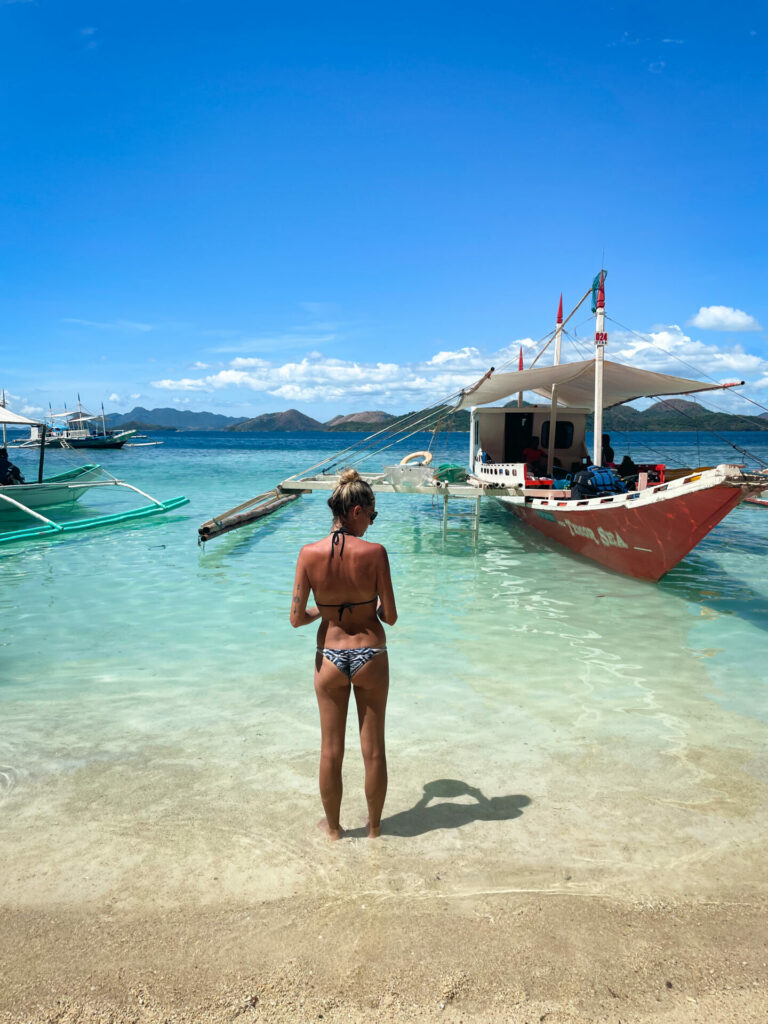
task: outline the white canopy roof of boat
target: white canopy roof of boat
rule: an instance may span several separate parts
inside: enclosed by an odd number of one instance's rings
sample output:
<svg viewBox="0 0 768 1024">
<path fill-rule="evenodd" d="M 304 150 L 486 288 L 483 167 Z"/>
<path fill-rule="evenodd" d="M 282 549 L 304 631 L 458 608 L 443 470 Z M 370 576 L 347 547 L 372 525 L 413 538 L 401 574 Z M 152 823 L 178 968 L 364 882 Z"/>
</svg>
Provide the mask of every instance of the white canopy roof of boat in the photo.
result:
<svg viewBox="0 0 768 1024">
<path fill-rule="evenodd" d="M 80 412 L 76 411 L 66 411 L 50 415 L 50 419 L 65 418 L 71 421 L 81 421 L 97 419 L 101 417 L 95 415 L 91 415 L 84 412 Z"/>
<path fill-rule="evenodd" d="M 22 415 L 12 412 L 10 409 L 0 406 L 0 424 L 13 425 L 38 425 L 40 421 L 30 419 Z"/>
<path fill-rule="evenodd" d="M 581 361 L 514 372 L 494 373 L 473 390 L 465 391 L 456 407 L 460 409 L 496 402 L 522 391 L 532 391 L 550 399 L 552 386 L 557 384 L 557 402 L 565 406 L 578 406 L 594 410 L 594 359 Z M 607 408 L 643 397 L 685 394 L 723 388 L 721 384 L 707 383 L 659 373 L 605 360 L 603 371 L 603 407 Z"/>
</svg>

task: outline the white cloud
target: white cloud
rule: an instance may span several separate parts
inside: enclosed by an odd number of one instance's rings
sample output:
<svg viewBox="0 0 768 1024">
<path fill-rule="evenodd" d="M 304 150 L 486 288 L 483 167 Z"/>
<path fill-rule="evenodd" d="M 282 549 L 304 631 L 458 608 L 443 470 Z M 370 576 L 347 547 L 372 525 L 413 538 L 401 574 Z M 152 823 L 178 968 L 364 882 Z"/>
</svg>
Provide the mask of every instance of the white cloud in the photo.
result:
<svg viewBox="0 0 768 1024">
<path fill-rule="evenodd" d="M 99 41 L 97 38 L 97 29 L 91 26 L 80 28 L 79 33 L 83 40 L 85 49 L 96 49 L 99 45 Z"/>
<path fill-rule="evenodd" d="M 256 357 L 234 357 L 227 368 L 196 378 L 166 379 L 152 382 L 152 386 L 161 390 L 217 392 L 229 388 L 244 389 L 292 402 L 343 401 L 354 400 L 401 405 L 421 406 L 441 399 L 476 381 L 492 364 L 499 368 L 513 360 L 516 367 L 519 347 L 532 348 L 536 345 L 531 339 L 522 339 L 489 357 L 472 345 L 455 351 L 441 351 L 425 362 L 400 364 L 392 362 L 364 363 L 324 356 L 316 351 L 297 359 L 278 364 Z"/>
<path fill-rule="evenodd" d="M 168 379 L 152 382 L 152 386 L 159 389 L 172 390 L 190 390 L 209 391 L 213 389 L 207 385 L 206 380 L 200 380 L 188 378 L 184 378 L 180 380 L 172 380 Z"/>
<path fill-rule="evenodd" d="M 654 371 L 692 379 L 712 379 L 722 384 L 744 380 L 748 382 L 750 389 L 761 386 L 759 378 L 768 376 L 768 359 L 745 351 L 741 345 L 734 344 L 727 348 L 703 342 L 688 335 L 677 325 L 658 326 L 643 336 L 619 330 L 610 334 L 606 358 L 629 363 Z M 723 401 L 736 402 L 746 406 L 736 393 L 714 394 L 712 404 L 723 408 Z M 709 399 L 705 395 L 702 400 L 705 404 Z M 749 411 L 744 407 L 737 411 Z"/>
<path fill-rule="evenodd" d="M 78 318 L 62 318 L 61 322 L 76 325 L 90 327 L 103 330 L 122 330 L 144 332 L 148 332 L 156 329 L 156 325 L 145 323 L 126 320 L 119 320 L 108 322 L 99 322 Z"/>
<path fill-rule="evenodd" d="M 209 364 L 197 361 L 191 365 L 191 369 L 196 370 L 204 370 L 209 368 Z"/>
<path fill-rule="evenodd" d="M 117 403 L 123 402 L 121 396 L 114 392 L 109 395 L 109 401 Z"/>
<path fill-rule="evenodd" d="M 732 307 L 716 305 L 706 307 L 702 306 L 694 317 L 689 321 L 690 325 L 707 330 L 734 331 L 753 331 L 762 330 L 761 326 L 755 318 L 743 311 Z"/>
<path fill-rule="evenodd" d="M 268 361 L 255 357 L 237 357 L 231 361 L 230 366 L 238 368 L 255 367 L 268 367 L 269 365 Z M 319 353 L 314 353 L 311 355 L 319 355 Z"/>
<path fill-rule="evenodd" d="M 39 415 L 44 413 L 44 409 L 41 407 L 29 404 L 25 404 L 20 411 L 22 415 L 30 416 Z"/>
<path fill-rule="evenodd" d="M 440 351 L 428 361 L 428 365 L 460 364 L 465 365 L 470 362 L 474 364 L 482 362 L 482 357 L 480 351 L 474 347 L 465 347 L 456 351 Z"/>
<path fill-rule="evenodd" d="M 136 400 L 142 397 L 140 393 L 134 393 L 130 395 L 131 400 Z"/>
</svg>

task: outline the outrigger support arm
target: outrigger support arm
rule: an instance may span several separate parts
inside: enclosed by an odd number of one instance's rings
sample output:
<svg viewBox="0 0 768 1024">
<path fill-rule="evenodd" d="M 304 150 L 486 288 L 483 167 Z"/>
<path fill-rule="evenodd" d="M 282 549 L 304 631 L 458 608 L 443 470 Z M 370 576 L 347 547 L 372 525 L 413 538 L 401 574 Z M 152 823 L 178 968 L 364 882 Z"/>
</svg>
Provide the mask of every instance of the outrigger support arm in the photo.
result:
<svg viewBox="0 0 768 1024">
<path fill-rule="evenodd" d="M 163 507 L 163 502 L 142 491 L 138 488 L 123 481 L 115 479 L 106 481 L 95 481 L 77 482 L 66 485 L 68 489 L 75 489 L 79 490 L 83 488 L 107 487 L 116 486 L 125 487 L 137 493 L 151 502 L 156 506 Z"/>
<path fill-rule="evenodd" d="M 39 520 L 48 526 L 53 530 L 60 531 L 62 527 L 34 510 L 11 498 L 6 494 L 0 492 L 0 499 L 23 512 Z"/>
</svg>

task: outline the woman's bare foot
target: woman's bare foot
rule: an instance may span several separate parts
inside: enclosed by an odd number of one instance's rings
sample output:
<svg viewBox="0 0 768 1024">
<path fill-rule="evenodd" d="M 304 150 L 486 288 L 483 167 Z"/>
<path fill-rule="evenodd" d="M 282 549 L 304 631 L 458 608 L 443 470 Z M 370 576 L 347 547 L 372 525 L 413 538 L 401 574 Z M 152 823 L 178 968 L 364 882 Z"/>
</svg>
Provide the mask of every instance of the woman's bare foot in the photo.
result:
<svg viewBox="0 0 768 1024">
<path fill-rule="evenodd" d="M 381 825 L 372 826 L 369 819 L 366 819 L 365 826 L 368 830 L 368 838 L 379 838 L 381 834 Z"/>
<path fill-rule="evenodd" d="M 324 818 L 317 823 L 317 827 L 331 840 L 339 840 L 343 833 L 340 826 L 334 829 L 330 827 L 326 819 Z"/>
</svg>

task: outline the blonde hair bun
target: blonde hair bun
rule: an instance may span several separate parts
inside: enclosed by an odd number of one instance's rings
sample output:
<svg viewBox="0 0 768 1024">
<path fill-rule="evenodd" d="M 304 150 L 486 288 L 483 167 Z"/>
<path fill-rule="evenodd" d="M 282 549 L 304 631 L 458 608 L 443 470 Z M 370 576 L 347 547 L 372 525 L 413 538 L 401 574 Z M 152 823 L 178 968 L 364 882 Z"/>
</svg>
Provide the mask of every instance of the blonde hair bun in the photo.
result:
<svg viewBox="0 0 768 1024">
<path fill-rule="evenodd" d="M 363 507 L 372 507 L 375 503 L 375 496 L 370 484 L 363 479 L 355 468 L 348 467 L 341 472 L 338 484 L 328 500 L 328 504 L 333 514 L 335 520 L 344 521 L 352 508 L 356 505 Z"/>
</svg>

